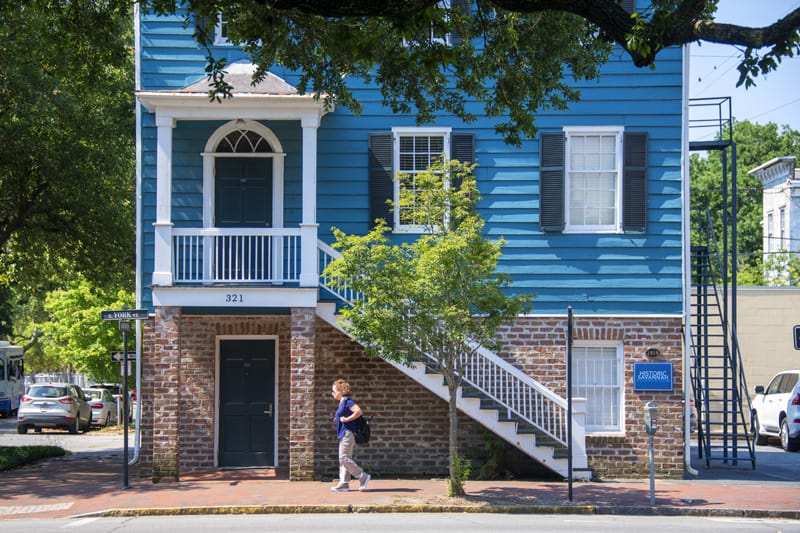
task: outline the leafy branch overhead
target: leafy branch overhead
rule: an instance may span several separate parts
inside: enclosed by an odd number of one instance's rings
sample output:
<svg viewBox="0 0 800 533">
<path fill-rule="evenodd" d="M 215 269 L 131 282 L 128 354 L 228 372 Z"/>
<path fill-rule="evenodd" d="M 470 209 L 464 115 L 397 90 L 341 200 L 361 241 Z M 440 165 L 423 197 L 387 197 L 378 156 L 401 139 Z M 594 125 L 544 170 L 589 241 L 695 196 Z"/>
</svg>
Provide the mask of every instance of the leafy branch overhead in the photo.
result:
<svg viewBox="0 0 800 533">
<path fill-rule="evenodd" d="M 507 141 L 518 145 L 523 137 L 535 136 L 534 113 L 541 109 L 562 110 L 579 98 L 579 93 L 566 79 L 593 79 L 610 54 L 612 42 L 623 48 L 637 67 L 653 66 L 664 48 L 699 41 L 726 44 L 743 48 L 739 84 L 752 85 L 756 77 L 777 69 L 781 61 L 800 53 L 800 7 L 763 29 L 720 23 L 714 19 L 718 0 L 653 0 L 648 8 L 634 14 L 625 9 L 633 2 L 616 0 L 385 0 L 381 2 L 326 0 L 290 1 L 189 0 L 187 22 L 216 21 L 220 12 L 226 21 L 229 41 L 242 45 L 260 67 L 257 77 L 275 65 L 282 65 L 300 73 L 298 91 L 313 91 L 322 98 L 359 112 L 362 106 L 347 80 L 356 76 L 380 88 L 384 102 L 393 112 L 415 114 L 419 123 L 432 122 L 436 112 L 452 113 L 469 122 L 475 119 L 474 101 L 483 102 L 485 114 L 496 119 L 496 129 Z M 229 88 L 220 74 L 226 64 L 211 54 L 214 24 L 196 24 L 196 39 L 209 47 L 209 74 L 214 82 L 213 96 L 224 95 Z M 177 12 L 175 0 L 141 1 L 142 8 L 163 14 Z"/>
</svg>

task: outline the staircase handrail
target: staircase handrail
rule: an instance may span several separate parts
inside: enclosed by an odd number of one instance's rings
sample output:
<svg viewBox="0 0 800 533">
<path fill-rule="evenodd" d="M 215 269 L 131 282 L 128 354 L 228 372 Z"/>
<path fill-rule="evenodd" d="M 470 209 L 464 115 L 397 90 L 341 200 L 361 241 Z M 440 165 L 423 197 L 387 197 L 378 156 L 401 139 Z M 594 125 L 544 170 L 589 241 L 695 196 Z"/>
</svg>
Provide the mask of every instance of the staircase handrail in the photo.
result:
<svg viewBox="0 0 800 533">
<path fill-rule="evenodd" d="M 507 410 L 551 437 L 562 445 L 567 446 L 567 401 L 514 366 L 505 361 L 492 351 L 476 343 L 471 345 L 472 350 L 461 359 L 462 380 L 501 405 Z M 347 304 L 354 301 L 345 297 L 346 293 L 362 299 L 364 295 L 350 289 L 338 290 L 328 285 L 330 278 L 324 275 L 324 268 L 320 268 L 320 285 Z M 319 241 L 321 260 L 326 265 L 335 258 L 342 257 L 340 253 L 322 241 Z M 436 362 L 435 358 L 423 350 L 423 354 L 429 359 Z M 490 386 L 497 383 L 502 384 L 496 387 Z"/>
<path fill-rule="evenodd" d="M 568 404 L 566 399 L 562 398 L 514 366 L 504 360 L 492 351 L 480 345 L 474 345 L 472 351 L 462 358 L 462 379 L 467 383 L 506 408 L 509 415 L 513 413 L 524 421 L 542 431 L 564 446 L 568 446 L 567 415 Z M 481 372 L 486 369 L 490 369 L 489 375 L 494 375 L 495 368 L 502 375 L 501 379 L 486 379 L 487 372 Z M 503 386 L 495 386 L 500 382 Z"/>
<path fill-rule="evenodd" d="M 329 282 L 334 278 L 325 274 L 326 267 L 335 259 L 342 257 L 340 253 L 323 241 L 318 239 L 319 261 L 319 268 L 320 286 L 344 303 L 348 304 L 363 299 L 363 294 L 356 291 L 346 286 L 343 288 L 334 288 Z"/>
</svg>

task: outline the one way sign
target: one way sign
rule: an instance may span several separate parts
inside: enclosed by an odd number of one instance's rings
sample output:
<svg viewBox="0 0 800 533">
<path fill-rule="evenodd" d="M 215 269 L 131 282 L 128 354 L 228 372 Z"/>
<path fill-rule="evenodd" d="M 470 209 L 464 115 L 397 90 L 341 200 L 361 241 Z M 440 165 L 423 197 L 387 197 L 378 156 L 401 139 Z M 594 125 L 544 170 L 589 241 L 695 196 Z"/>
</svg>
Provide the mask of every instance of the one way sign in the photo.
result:
<svg viewBox="0 0 800 533">
<path fill-rule="evenodd" d="M 123 362 L 124 358 L 124 352 L 120 351 L 111 351 L 111 357 L 112 361 L 117 362 Z M 136 352 L 132 353 L 128 353 L 128 360 L 131 361 L 136 359 Z"/>
</svg>

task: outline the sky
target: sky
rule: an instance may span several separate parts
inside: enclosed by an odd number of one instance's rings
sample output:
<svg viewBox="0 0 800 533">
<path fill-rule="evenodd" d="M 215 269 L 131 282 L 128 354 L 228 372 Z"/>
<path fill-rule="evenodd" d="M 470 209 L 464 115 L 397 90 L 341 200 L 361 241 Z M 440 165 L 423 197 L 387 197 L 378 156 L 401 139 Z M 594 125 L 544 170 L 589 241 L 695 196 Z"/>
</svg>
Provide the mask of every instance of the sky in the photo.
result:
<svg viewBox="0 0 800 533">
<path fill-rule="evenodd" d="M 706 43 L 692 43 L 690 49 L 690 98 L 704 98 L 731 97 L 732 114 L 736 121 L 747 120 L 754 123 L 764 124 L 772 122 L 780 126 L 786 125 L 800 132 L 800 56 L 784 59 L 776 71 L 756 79 L 756 86 L 748 89 L 735 86 L 739 75 L 737 67 L 743 54 L 737 47 Z M 751 27 L 761 27 L 769 25 L 800 5 L 800 0 L 720 0 L 715 19 L 718 22 L 745 25 Z M 714 132 L 700 128 L 690 134 L 691 140 L 712 140 Z"/>
</svg>

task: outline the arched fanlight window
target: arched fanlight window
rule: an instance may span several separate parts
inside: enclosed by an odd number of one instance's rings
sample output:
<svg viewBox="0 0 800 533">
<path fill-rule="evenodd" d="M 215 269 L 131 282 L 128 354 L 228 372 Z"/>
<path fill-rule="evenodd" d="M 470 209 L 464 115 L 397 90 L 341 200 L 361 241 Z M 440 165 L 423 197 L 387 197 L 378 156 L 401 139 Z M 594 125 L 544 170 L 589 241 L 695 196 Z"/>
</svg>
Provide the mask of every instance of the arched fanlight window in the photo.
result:
<svg viewBox="0 0 800 533">
<path fill-rule="evenodd" d="M 256 132 L 248 130 L 236 130 L 225 136 L 217 145 L 215 152 L 220 153 L 270 153 L 274 151 L 267 140 Z"/>
</svg>

